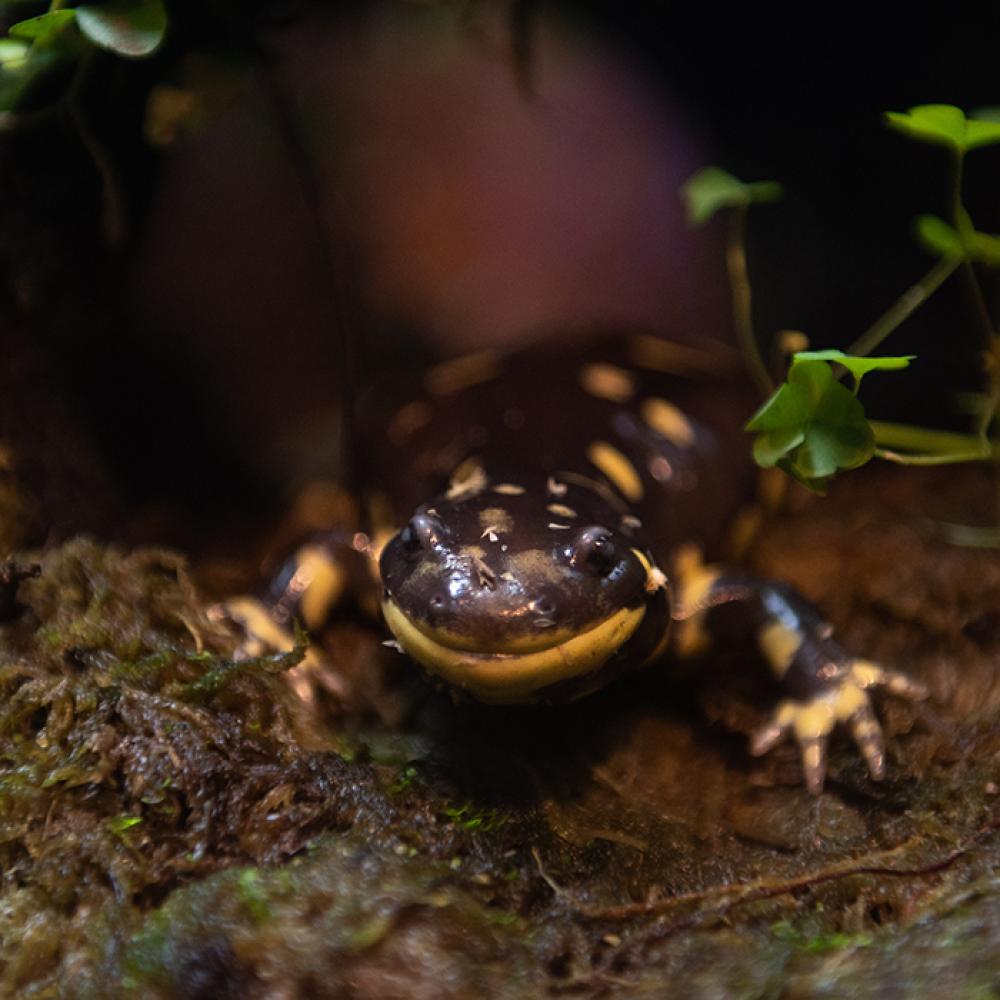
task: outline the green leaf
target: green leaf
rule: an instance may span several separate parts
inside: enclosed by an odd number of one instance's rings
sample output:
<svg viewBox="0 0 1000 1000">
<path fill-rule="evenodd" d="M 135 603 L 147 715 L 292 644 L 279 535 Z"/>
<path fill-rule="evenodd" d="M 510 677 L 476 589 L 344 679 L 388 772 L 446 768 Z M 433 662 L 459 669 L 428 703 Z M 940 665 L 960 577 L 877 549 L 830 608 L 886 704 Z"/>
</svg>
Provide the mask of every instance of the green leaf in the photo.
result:
<svg viewBox="0 0 1000 1000">
<path fill-rule="evenodd" d="M 48 12 L 13 24 L 9 30 L 9 35 L 14 38 L 22 39 L 43 45 L 52 42 L 70 24 L 76 19 L 76 12 L 71 9 L 66 9 Z"/>
<path fill-rule="evenodd" d="M 778 466 L 815 491 L 824 492 L 826 480 L 839 470 L 854 468 L 868 461 L 875 452 L 874 435 L 866 420 L 863 408 L 856 395 L 834 378 L 830 363 L 855 363 L 862 376 L 866 362 L 869 369 L 904 367 L 908 359 L 860 359 L 847 356 L 838 351 L 804 352 L 795 356 L 786 380 L 747 423 L 746 429 L 757 434 L 754 444 L 754 459 L 763 467 Z"/>
<path fill-rule="evenodd" d="M 1000 121 L 985 119 L 980 120 L 971 118 L 966 122 L 966 140 L 968 149 L 973 149 L 1000 143 Z"/>
<path fill-rule="evenodd" d="M 719 211 L 734 207 L 744 207 L 754 203 L 765 203 L 779 199 L 783 191 L 779 183 L 771 181 L 745 183 L 718 167 L 710 166 L 699 171 L 682 186 L 681 195 L 685 203 L 689 222 L 695 225 L 701 225 Z"/>
<path fill-rule="evenodd" d="M 17 39 L 0 39 L 0 69 L 10 72 L 18 70 L 26 63 L 30 47 L 27 42 Z"/>
<path fill-rule="evenodd" d="M 96 45 L 126 58 L 141 58 L 151 55 L 162 44 L 167 28 L 167 15 L 162 0 L 112 0 L 108 3 L 83 5 L 76 9 L 77 21 L 81 32 Z"/>
<path fill-rule="evenodd" d="M 965 238 L 967 252 L 970 259 L 989 266 L 1000 266 L 1000 237 L 972 230 Z"/>
<path fill-rule="evenodd" d="M 975 230 L 966 213 L 962 212 L 960 216 L 960 224 L 957 231 L 937 216 L 925 215 L 918 217 L 915 227 L 917 238 L 928 251 L 940 257 L 977 262 L 989 266 L 1000 266 L 1000 237 Z"/>
<path fill-rule="evenodd" d="M 797 352 L 794 356 L 794 361 L 828 361 L 841 365 L 852 373 L 858 381 L 871 371 L 880 370 L 898 370 L 908 367 L 910 361 L 915 360 L 916 355 L 898 356 L 860 357 L 846 354 L 839 350 L 833 349 L 816 351 Z"/>
<path fill-rule="evenodd" d="M 957 231 L 937 216 L 924 214 L 918 217 L 915 224 L 915 230 L 918 240 L 928 251 L 937 256 L 956 259 L 966 259 L 966 251 L 961 238 Z"/>
<path fill-rule="evenodd" d="M 931 104 L 911 107 L 907 113 L 886 112 L 885 121 L 892 128 L 916 140 L 945 146 L 961 154 L 973 149 L 1000 143 L 1000 122 L 987 118 L 968 118 L 960 108 L 945 104 Z"/>
<path fill-rule="evenodd" d="M 6 60 L 0 57 L 0 132 L 17 126 L 18 121 L 15 113 L 30 96 L 36 83 L 48 73 L 64 65 L 67 53 L 60 44 L 58 47 L 48 46 L 39 49 L 34 46 L 27 46 L 27 55 L 20 59 Z"/>
</svg>

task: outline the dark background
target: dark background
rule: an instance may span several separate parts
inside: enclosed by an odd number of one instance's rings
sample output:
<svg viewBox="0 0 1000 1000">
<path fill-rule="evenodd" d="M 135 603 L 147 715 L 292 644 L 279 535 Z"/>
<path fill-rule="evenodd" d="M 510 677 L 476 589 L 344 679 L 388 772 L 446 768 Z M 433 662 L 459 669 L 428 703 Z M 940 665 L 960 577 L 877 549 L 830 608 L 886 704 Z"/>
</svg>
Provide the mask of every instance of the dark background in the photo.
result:
<svg viewBox="0 0 1000 1000">
<path fill-rule="evenodd" d="M 164 185 L 178 187 L 177 154 L 149 150 L 139 128 L 148 88 L 175 68 L 185 49 L 238 51 L 244 59 L 277 67 L 317 58 L 295 50 L 315 25 L 372 43 L 364 23 L 395 16 L 410 22 L 441 15 L 424 4 L 369 5 L 345 11 L 325 4 L 261 4 L 236 9 L 221 4 L 178 9 L 168 48 L 151 63 L 108 65 L 86 95 L 96 129 L 119 166 L 131 226 L 124 244 L 109 249 L 101 235 L 101 187 L 91 160 L 66 125 L 6 134 L 0 151 L 0 259 L 7 330 L 26 334 L 43 350 L 55 391 L 74 400 L 79 421 L 89 427 L 125 495 L 139 500 L 171 494 L 196 502 L 259 495 L 275 503 L 284 487 L 336 458 L 295 455 L 292 447 L 269 448 L 268 428 L 279 427 L 282 440 L 330 408 L 342 352 L 329 322 L 298 339 L 284 329 L 250 347 L 223 344 L 212 359 L 205 340 L 156 284 L 164 263 L 149 251 L 164 220 Z M 943 150 L 917 145 L 885 129 L 880 113 L 941 101 L 971 109 L 996 103 L 997 14 L 904 6 L 801 8 L 795 14 L 714 4 L 540 4 L 512 6 L 510 73 L 529 103 L 537 27 L 553 18 L 633 67 L 644 86 L 666 97 L 701 159 L 720 164 L 745 180 L 780 179 L 787 192 L 781 203 L 754 214 L 749 247 L 759 333 L 805 329 L 816 346 L 845 346 L 933 263 L 911 238 L 912 221 L 919 212 L 946 212 L 948 160 Z M 953 405 L 954 390 L 976 388 L 977 333 L 958 281 L 954 281 L 886 344 L 885 353 L 917 353 L 921 359 L 905 377 L 886 378 L 879 393 L 865 398 L 873 415 L 960 427 Z M 282 175 L 302 227 L 297 247 L 311 287 L 329 292 L 330 246 L 348 298 L 353 328 L 369 350 L 365 367 L 448 352 L 450 344 L 402 309 L 373 314 L 363 308 L 369 245 L 355 224 L 317 236 L 294 168 Z M 996 150 L 977 151 L 967 166 L 966 200 L 980 229 L 1000 231 Z M 708 254 L 697 277 L 716 333 L 728 307 L 720 256 Z M 220 249 L 194 235 L 186 245 L 186 270 L 210 272 Z M 235 215 L 232 223 L 233 245 L 245 243 L 266 219 Z M 229 388 L 223 377 L 252 355 L 258 360 Z M 332 389 L 313 406 L 297 411 L 303 397 L 323 396 L 308 379 Z M 351 143 L 333 114 L 330 145 Z M 217 181 L 237 190 L 247 176 Z M 274 110 L 260 98 L 261 118 Z"/>
</svg>

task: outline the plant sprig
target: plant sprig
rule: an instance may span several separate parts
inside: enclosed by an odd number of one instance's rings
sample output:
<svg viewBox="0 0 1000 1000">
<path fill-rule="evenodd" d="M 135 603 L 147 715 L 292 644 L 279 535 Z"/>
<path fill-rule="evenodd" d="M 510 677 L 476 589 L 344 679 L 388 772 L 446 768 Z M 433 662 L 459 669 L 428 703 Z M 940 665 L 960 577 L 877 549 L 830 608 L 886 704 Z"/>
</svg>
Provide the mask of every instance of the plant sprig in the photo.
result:
<svg viewBox="0 0 1000 1000">
<path fill-rule="evenodd" d="M 783 383 L 775 388 L 763 363 L 750 316 L 751 297 L 743 236 L 746 212 L 752 204 L 775 200 L 782 189 L 773 182 L 746 184 L 717 168 L 705 168 L 689 180 L 682 191 L 692 223 L 701 224 L 723 209 L 732 213 L 727 254 L 737 332 L 750 375 L 767 398 L 745 427 L 754 434 L 754 458 L 761 467 L 779 467 L 810 488 L 822 493 L 835 472 L 858 467 L 874 457 L 901 464 L 934 465 L 971 461 L 1000 461 L 1000 447 L 989 438 L 1000 403 L 1000 342 L 974 268 L 1000 266 L 1000 236 L 978 231 L 961 199 L 965 156 L 974 150 L 1000 144 L 1000 122 L 995 115 L 971 117 L 952 105 L 933 104 L 885 114 L 886 125 L 913 140 L 945 147 L 952 156 L 951 219 L 922 214 L 915 222 L 915 235 L 922 246 L 937 258 L 933 266 L 857 339 L 846 354 L 837 350 L 795 352 Z M 974 435 L 965 436 L 868 420 L 858 395 L 861 380 L 869 371 L 905 369 L 914 356 L 876 357 L 868 356 L 959 269 L 964 274 L 984 331 L 983 374 L 986 388 L 977 398 Z M 854 381 L 850 390 L 839 379 L 848 374 Z"/>
</svg>

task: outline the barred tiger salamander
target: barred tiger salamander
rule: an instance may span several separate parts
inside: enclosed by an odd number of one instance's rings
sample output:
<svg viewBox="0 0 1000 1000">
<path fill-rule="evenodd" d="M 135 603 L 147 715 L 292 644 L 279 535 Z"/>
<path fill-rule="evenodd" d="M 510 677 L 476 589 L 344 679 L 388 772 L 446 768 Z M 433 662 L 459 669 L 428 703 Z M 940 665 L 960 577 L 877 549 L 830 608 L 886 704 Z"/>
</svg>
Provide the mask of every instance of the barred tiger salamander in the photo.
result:
<svg viewBox="0 0 1000 1000">
<path fill-rule="evenodd" d="M 884 776 L 884 743 L 867 692 L 878 685 L 912 700 L 926 695 L 922 686 L 902 675 L 850 654 L 833 638 L 831 625 L 788 585 L 704 564 L 700 553 L 718 554 L 727 525 L 745 501 L 752 481 L 742 427 L 752 403 L 722 375 L 719 354 L 644 336 L 625 338 L 568 358 L 558 347 L 534 348 L 507 358 L 486 351 L 439 365 L 425 376 L 422 394 L 395 411 L 365 448 L 382 522 L 371 527 L 377 548 L 384 619 L 400 648 L 432 675 L 482 702 L 513 704 L 579 697 L 594 692 L 623 673 L 661 660 L 670 645 L 682 652 L 702 644 L 706 615 L 717 605 L 739 602 L 749 611 L 758 647 L 785 694 L 771 718 L 752 738 L 751 751 L 760 755 L 791 733 L 801 748 L 806 784 L 816 794 L 823 788 L 828 737 L 837 723 L 847 724 L 875 779 Z M 293 615 L 315 628 L 344 587 L 343 557 L 358 537 L 332 535 L 304 547 L 278 576 L 263 604 L 230 604 L 230 614 L 272 645 L 289 644 L 287 625 Z M 390 518 L 414 511 L 400 531 L 388 531 Z"/>
</svg>

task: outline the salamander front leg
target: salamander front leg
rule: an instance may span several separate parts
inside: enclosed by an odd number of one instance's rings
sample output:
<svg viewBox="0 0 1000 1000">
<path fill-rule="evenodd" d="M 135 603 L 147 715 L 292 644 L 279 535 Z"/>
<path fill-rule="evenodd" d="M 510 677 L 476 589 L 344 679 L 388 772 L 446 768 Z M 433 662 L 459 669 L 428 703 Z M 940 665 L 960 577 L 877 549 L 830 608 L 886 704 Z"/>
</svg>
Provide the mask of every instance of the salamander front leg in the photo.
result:
<svg viewBox="0 0 1000 1000">
<path fill-rule="evenodd" d="M 765 753 L 791 734 L 799 745 L 807 787 L 813 795 L 822 792 L 826 772 L 827 748 L 831 733 L 838 724 L 846 724 L 865 759 L 872 778 L 880 781 L 885 775 L 885 752 L 883 734 L 870 702 L 870 690 L 881 686 L 896 696 L 920 701 L 929 694 L 925 686 L 901 674 L 851 654 L 833 638 L 833 628 L 810 603 L 785 584 L 751 577 L 726 576 L 702 567 L 688 599 L 676 615 L 681 621 L 702 616 L 711 607 L 738 601 L 752 609 L 758 645 L 785 694 L 772 716 L 751 738 L 751 751 L 755 756 Z"/>
<path fill-rule="evenodd" d="M 209 610 L 213 617 L 233 623 L 243 633 L 236 657 L 249 658 L 276 651 L 287 652 L 295 647 L 295 622 L 314 633 L 326 622 L 331 612 L 345 601 L 346 597 L 357 591 L 357 579 L 370 559 L 354 544 L 351 537 L 341 532 L 330 532 L 302 546 L 286 560 L 261 596 L 239 596 L 221 602 Z M 310 643 L 303 665 L 317 667 L 322 662 L 318 652 Z"/>
</svg>

